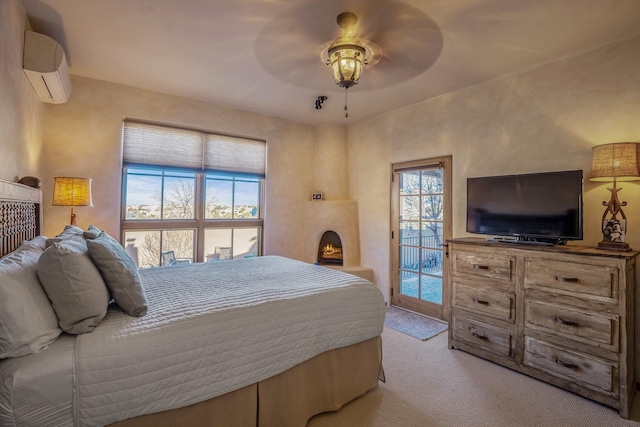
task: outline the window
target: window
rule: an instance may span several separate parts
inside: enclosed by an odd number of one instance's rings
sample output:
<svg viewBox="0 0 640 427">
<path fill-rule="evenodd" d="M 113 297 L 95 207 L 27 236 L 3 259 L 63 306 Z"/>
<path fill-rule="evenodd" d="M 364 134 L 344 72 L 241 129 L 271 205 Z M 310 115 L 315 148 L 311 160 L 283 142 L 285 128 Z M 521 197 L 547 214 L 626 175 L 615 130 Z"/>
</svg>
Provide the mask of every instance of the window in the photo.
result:
<svg viewBox="0 0 640 427">
<path fill-rule="evenodd" d="M 132 168 L 126 168 L 126 220 L 132 220 L 195 219 L 195 197 L 194 193 L 196 174 L 192 172 L 182 172 L 159 169 Z"/>
<path fill-rule="evenodd" d="M 217 261 L 261 255 L 263 219 L 262 215 L 266 143 L 262 141 L 217 135 L 194 131 L 126 121 L 124 125 L 123 157 L 122 237 L 126 248 L 141 268 L 161 265 L 165 263 L 173 264 L 200 261 Z"/>
</svg>

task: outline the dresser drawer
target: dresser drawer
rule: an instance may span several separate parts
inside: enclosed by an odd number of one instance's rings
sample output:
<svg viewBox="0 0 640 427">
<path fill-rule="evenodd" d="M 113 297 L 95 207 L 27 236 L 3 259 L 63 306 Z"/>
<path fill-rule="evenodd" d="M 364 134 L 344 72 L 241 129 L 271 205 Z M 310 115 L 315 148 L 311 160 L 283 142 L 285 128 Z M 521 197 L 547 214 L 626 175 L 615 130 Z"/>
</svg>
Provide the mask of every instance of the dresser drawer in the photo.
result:
<svg viewBox="0 0 640 427">
<path fill-rule="evenodd" d="M 474 320 L 458 317 L 453 318 L 452 335 L 453 339 L 465 342 L 501 356 L 508 357 L 512 357 L 513 353 L 513 334 L 509 331 Z"/>
<path fill-rule="evenodd" d="M 618 268 L 584 264 L 554 261 L 547 259 L 526 259 L 525 261 L 525 287 L 539 286 L 562 291 L 566 294 L 579 294 L 609 298 L 617 300 L 618 296 Z"/>
<path fill-rule="evenodd" d="M 615 378 L 618 374 L 618 369 L 615 363 L 592 356 L 570 350 L 527 336 L 525 340 L 524 364 L 543 371 L 572 381 L 576 381 L 589 388 L 613 394 L 617 399 L 619 392 Z"/>
<path fill-rule="evenodd" d="M 569 338 L 590 344 L 604 344 L 599 346 L 610 350 L 617 351 L 619 338 L 619 316 L 595 312 L 533 300 L 525 300 L 525 327 L 537 328 Z"/>
<path fill-rule="evenodd" d="M 454 282 L 453 287 L 452 306 L 467 309 L 477 313 L 513 323 L 515 322 L 515 303 L 514 305 L 515 294 L 490 290 L 488 289 L 469 286 Z"/>
<path fill-rule="evenodd" d="M 515 259 L 512 257 L 497 255 L 460 251 L 455 251 L 454 260 L 453 264 L 454 274 L 469 274 L 486 278 L 497 279 L 508 282 L 512 282 L 514 278 L 514 273 Z"/>
</svg>

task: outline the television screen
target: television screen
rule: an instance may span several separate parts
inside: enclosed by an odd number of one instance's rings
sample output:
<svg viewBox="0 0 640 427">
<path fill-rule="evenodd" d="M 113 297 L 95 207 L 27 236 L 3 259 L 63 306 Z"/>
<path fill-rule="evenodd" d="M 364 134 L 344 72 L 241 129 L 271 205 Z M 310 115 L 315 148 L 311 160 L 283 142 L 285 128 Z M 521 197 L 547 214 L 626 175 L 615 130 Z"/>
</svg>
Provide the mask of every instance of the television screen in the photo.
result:
<svg viewBox="0 0 640 427">
<path fill-rule="evenodd" d="M 581 170 L 569 171 L 468 178 L 467 183 L 467 232 L 500 236 L 514 236 L 523 241 L 536 241 L 554 243 L 563 243 L 567 240 L 582 240 L 582 185 L 583 178 Z"/>
</svg>

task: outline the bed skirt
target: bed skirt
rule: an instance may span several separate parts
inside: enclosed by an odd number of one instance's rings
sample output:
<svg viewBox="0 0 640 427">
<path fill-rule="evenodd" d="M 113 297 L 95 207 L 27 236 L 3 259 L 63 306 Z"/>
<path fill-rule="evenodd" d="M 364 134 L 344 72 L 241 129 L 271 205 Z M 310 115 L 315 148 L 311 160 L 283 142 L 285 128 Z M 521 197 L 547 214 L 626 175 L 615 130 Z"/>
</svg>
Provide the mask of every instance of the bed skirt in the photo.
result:
<svg viewBox="0 0 640 427">
<path fill-rule="evenodd" d="M 243 388 L 209 400 L 185 407 L 133 418 L 112 424 L 109 427 L 147 427 L 202 426 L 237 427 L 303 427 L 312 416 L 324 412 L 337 410 L 352 400 L 377 387 L 382 368 L 382 359 L 381 336 L 357 344 L 323 353 L 278 375 Z"/>
</svg>

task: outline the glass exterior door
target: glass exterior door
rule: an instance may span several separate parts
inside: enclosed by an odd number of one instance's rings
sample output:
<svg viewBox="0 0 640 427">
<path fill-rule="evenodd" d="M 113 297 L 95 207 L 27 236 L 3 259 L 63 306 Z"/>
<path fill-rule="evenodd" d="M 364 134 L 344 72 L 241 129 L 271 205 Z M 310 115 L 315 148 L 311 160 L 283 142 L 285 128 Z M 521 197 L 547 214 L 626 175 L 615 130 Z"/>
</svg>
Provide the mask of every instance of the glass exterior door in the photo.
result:
<svg viewBox="0 0 640 427">
<path fill-rule="evenodd" d="M 437 318 L 444 318 L 443 305 L 445 290 L 445 239 L 449 237 L 445 233 L 447 200 L 445 189 L 445 169 L 442 163 L 434 165 L 401 170 L 394 173 L 394 195 L 397 208 L 394 217 L 394 247 L 396 251 L 394 261 L 394 276 L 392 304 L 396 305 Z"/>
</svg>

